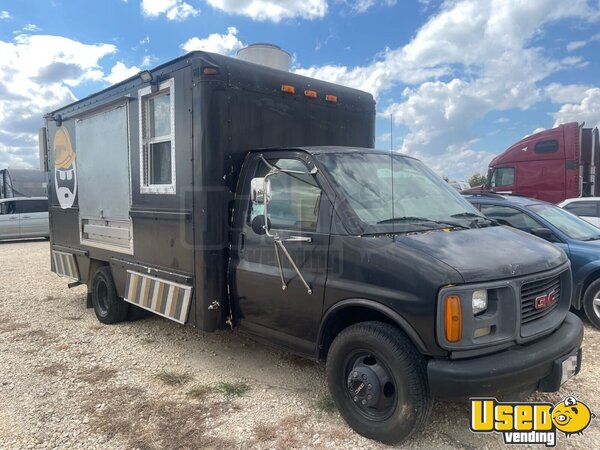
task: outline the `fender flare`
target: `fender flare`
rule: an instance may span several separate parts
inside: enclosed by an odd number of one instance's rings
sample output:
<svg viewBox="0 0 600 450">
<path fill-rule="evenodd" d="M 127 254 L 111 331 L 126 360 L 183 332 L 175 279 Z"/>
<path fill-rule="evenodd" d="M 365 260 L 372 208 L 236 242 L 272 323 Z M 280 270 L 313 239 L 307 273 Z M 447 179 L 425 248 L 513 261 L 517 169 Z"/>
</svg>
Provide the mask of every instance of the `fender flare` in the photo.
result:
<svg viewBox="0 0 600 450">
<path fill-rule="evenodd" d="M 600 279 L 600 261 L 596 260 L 590 262 L 586 264 L 578 270 L 576 274 L 574 272 L 573 277 L 575 280 L 576 276 L 579 281 L 577 284 L 574 284 L 574 297 L 572 300 L 572 304 L 578 309 L 582 308 L 583 302 L 583 297 L 585 294 L 585 290 L 589 284 L 595 280 L 589 278 L 594 272 L 598 272 L 598 276 Z"/>
<path fill-rule="evenodd" d="M 357 306 L 373 310 L 382 314 L 394 322 L 402 331 L 406 333 L 409 338 L 422 354 L 430 354 L 423 341 L 416 331 L 409 323 L 406 319 L 392 309 L 378 302 L 372 300 L 356 298 L 358 299 L 346 299 L 338 302 L 333 305 L 324 313 L 319 330 L 317 344 L 317 348 L 321 348 L 323 340 L 325 329 L 330 318 L 334 314 L 346 308 Z"/>
</svg>

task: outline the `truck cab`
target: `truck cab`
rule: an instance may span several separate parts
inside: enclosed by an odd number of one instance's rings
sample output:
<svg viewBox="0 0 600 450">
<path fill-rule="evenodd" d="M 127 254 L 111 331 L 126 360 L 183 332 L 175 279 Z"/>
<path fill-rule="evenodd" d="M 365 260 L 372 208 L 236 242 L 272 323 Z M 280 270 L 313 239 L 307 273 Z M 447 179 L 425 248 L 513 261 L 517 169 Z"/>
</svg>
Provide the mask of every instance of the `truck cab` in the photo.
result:
<svg viewBox="0 0 600 450">
<path fill-rule="evenodd" d="M 584 124 L 572 122 L 533 134 L 520 140 L 490 162 L 489 167 L 487 188 L 495 192 L 508 194 L 516 193 L 541 200 L 557 203 L 569 198 L 595 196 L 599 191 L 598 185 L 599 181 L 596 168 L 600 162 L 598 128 L 584 128 Z"/>
<path fill-rule="evenodd" d="M 344 418 L 361 434 L 391 443 L 410 436 L 429 413 L 432 397 L 458 399 L 473 396 L 496 396 L 558 390 L 562 381 L 577 373 L 581 358 L 582 323 L 569 309 L 571 298 L 571 271 L 565 253 L 542 240 L 487 220 L 451 187 L 414 158 L 375 150 L 343 147 L 313 147 L 250 152 L 243 165 L 234 206 L 230 284 L 234 323 L 240 331 L 311 358 L 326 361 L 330 391 Z M 558 286 L 547 306 L 539 309 L 531 302 Z M 405 407 L 416 412 L 411 416 L 403 413 Z"/>
</svg>

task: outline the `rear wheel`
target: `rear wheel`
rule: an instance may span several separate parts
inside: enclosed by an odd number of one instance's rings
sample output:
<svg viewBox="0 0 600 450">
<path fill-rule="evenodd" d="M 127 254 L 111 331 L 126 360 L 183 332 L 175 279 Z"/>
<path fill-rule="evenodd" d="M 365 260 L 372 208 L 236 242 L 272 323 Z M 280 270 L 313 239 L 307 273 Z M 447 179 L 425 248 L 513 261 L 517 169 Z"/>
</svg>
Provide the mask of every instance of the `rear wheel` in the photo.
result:
<svg viewBox="0 0 600 450">
<path fill-rule="evenodd" d="M 330 347 L 327 359 L 327 379 L 331 394 L 343 417 L 352 428 L 363 436 L 389 444 L 396 444 L 402 442 L 421 429 L 427 422 L 431 411 L 432 403 L 427 384 L 426 365 L 425 360 L 412 343 L 399 329 L 386 323 L 376 322 L 365 322 L 348 327 L 337 336 Z"/>
<path fill-rule="evenodd" d="M 94 275 L 92 287 L 92 302 L 95 313 L 99 321 L 106 324 L 112 324 L 124 321 L 127 316 L 129 308 L 129 304 L 119 297 L 118 297 L 111 271 L 109 266 L 100 266 L 97 270 Z"/>
<path fill-rule="evenodd" d="M 584 295 L 583 302 L 583 308 L 587 316 L 590 321 L 596 328 L 600 328 L 600 278 L 591 283 L 586 290 Z"/>
</svg>

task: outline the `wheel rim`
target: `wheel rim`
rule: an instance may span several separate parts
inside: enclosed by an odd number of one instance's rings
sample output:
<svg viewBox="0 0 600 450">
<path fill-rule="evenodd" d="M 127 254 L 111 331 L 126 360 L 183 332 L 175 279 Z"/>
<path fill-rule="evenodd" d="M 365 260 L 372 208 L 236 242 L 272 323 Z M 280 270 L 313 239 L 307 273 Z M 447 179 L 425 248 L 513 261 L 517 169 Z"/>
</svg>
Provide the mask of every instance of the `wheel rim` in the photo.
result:
<svg viewBox="0 0 600 450">
<path fill-rule="evenodd" d="M 593 302 L 592 302 L 594 314 L 596 315 L 596 317 L 600 318 L 600 291 L 597 291 L 593 297 Z"/>
<path fill-rule="evenodd" d="M 383 421 L 390 417 L 396 409 L 398 392 L 395 380 L 386 364 L 374 353 L 366 351 L 360 351 L 352 355 L 347 359 L 345 375 L 346 386 L 345 392 L 351 403 L 359 413 L 369 420 Z"/>
<path fill-rule="evenodd" d="M 97 304 L 99 309 L 102 314 L 106 313 L 108 309 L 108 299 L 109 295 L 108 288 L 106 284 L 103 280 L 98 280 L 96 284 L 96 290 L 95 288 Z"/>
</svg>

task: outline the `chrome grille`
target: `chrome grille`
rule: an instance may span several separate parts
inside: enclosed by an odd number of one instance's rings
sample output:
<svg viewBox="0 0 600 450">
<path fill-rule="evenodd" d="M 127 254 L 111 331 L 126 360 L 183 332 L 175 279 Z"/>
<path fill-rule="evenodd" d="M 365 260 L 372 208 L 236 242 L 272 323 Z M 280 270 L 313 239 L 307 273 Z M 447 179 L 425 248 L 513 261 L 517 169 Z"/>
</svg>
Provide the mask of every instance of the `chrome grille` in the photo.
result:
<svg viewBox="0 0 600 450">
<path fill-rule="evenodd" d="M 561 286 L 560 275 L 535 281 L 524 284 L 521 289 L 521 324 L 525 325 L 545 317 L 552 313 L 559 306 L 561 293 Z M 539 309 L 536 308 L 536 298 L 546 295 L 554 291 L 556 295 L 555 301 L 549 306 Z"/>
</svg>

